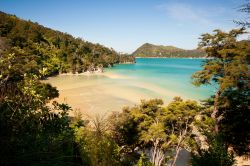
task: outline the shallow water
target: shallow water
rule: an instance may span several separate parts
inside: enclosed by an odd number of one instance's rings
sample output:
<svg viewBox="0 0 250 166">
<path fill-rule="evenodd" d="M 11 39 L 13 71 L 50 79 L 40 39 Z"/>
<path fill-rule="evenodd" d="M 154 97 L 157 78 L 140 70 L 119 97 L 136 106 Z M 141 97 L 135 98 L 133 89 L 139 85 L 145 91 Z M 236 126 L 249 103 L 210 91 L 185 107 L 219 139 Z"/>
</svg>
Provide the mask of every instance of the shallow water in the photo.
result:
<svg viewBox="0 0 250 166">
<path fill-rule="evenodd" d="M 196 71 L 201 70 L 202 59 L 196 59 L 152 58 L 136 58 L 136 64 L 121 64 L 105 70 L 105 73 L 101 74 L 87 75 L 63 75 L 56 77 L 49 78 L 47 82 L 50 82 L 52 85 L 57 87 L 60 92 L 59 101 L 65 101 L 75 109 L 80 109 L 82 112 L 90 115 L 107 113 L 111 111 L 119 111 L 126 105 L 131 106 L 140 102 L 141 99 L 162 98 L 166 104 L 168 102 L 175 96 L 180 96 L 185 99 L 190 99 L 201 100 L 206 98 L 213 94 L 214 92 L 213 88 L 209 87 L 196 87 L 191 84 L 191 75 Z"/>
</svg>

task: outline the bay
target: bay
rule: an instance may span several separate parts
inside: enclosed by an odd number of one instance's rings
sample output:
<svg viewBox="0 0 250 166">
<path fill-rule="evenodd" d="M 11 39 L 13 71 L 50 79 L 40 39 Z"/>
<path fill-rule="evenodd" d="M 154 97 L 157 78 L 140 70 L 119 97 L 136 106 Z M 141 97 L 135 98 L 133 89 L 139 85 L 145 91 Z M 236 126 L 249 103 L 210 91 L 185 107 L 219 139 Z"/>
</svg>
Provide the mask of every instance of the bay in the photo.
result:
<svg viewBox="0 0 250 166">
<path fill-rule="evenodd" d="M 121 111 L 123 106 L 132 106 L 139 103 L 141 99 L 161 98 L 166 104 L 171 101 L 173 97 L 178 96 L 182 97 L 184 99 L 203 100 L 214 94 L 214 90 L 211 86 L 195 87 L 191 82 L 191 75 L 195 72 L 201 69 L 201 65 L 204 59 L 189 59 L 167 58 L 137 58 L 135 64 L 119 64 L 111 68 L 105 69 L 104 73 L 73 75 L 61 75 L 56 77 L 52 77 L 46 80 L 54 86 L 56 86 L 60 93 L 59 101 L 68 103 L 74 109 L 78 109 L 82 112 L 91 116 L 97 114 L 104 114 L 113 111 Z"/>
</svg>

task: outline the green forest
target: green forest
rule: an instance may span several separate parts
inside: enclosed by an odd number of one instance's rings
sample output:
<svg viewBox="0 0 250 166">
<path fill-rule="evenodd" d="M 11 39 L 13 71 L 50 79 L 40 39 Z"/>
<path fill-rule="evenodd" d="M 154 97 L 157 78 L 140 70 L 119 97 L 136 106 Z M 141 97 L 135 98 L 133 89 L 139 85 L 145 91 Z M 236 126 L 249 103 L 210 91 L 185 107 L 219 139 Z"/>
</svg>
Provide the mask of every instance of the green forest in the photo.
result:
<svg viewBox="0 0 250 166">
<path fill-rule="evenodd" d="M 249 68 L 250 64 L 250 40 L 237 41 L 240 35 L 247 33 L 246 28 L 234 29 L 228 32 L 216 30 L 211 33 L 201 34 L 199 45 L 206 53 L 209 58 L 205 60 L 200 71 L 193 74 L 192 79 L 193 86 L 199 86 L 209 84 L 217 87 L 215 94 L 208 99 L 201 102 L 190 100 L 184 100 L 177 96 L 166 106 L 161 99 L 141 100 L 141 103 L 131 107 L 126 107 L 108 116 L 97 116 L 92 119 L 83 118 L 81 112 L 76 112 L 74 116 L 69 116 L 69 112 L 73 110 L 68 104 L 52 101 L 59 96 L 59 91 L 51 85 L 40 81 L 49 76 L 70 72 L 74 73 L 95 70 L 97 66 L 107 67 L 119 63 L 135 62 L 134 56 L 121 55 L 114 51 L 98 44 L 93 44 L 65 33 L 46 28 L 36 23 L 20 19 L 15 16 L 0 12 L 0 19 L 0 161 L 0 165 L 6 166 L 19 165 L 30 165 L 34 166 L 51 165 L 116 166 L 149 166 L 176 165 L 178 153 L 184 149 L 191 153 L 190 165 L 197 166 L 230 166 L 234 164 L 236 156 L 250 155 L 250 113 L 249 106 L 250 86 L 249 82 L 250 76 Z"/>
<path fill-rule="evenodd" d="M 30 60 L 29 66 L 24 66 L 25 70 L 29 70 L 36 75 L 40 69 L 45 76 L 49 76 L 61 73 L 81 73 L 87 71 L 93 71 L 99 68 L 111 66 L 118 63 L 125 63 L 129 62 L 134 63 L 134 57 L 117 53 L 117 52 L 112 49 L 107 48 L 99 44 L 94 44 L 83 40 L 79 38 L 75 38 L 71 35 L 50 29 L 33 22 L 20 19 L 15 16 L 0 12 L 0 53 L 3 55 L 13 54 L 13 56 L 18 57 L 22 61 Z"/>
</svg>

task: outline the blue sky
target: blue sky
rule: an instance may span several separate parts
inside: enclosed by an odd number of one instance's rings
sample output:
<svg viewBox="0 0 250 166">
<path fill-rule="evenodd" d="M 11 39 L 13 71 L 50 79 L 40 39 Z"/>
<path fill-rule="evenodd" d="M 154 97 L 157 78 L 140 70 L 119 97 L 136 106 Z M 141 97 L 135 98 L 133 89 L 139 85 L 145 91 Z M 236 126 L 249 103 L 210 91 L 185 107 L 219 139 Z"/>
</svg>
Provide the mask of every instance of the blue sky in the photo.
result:
<svg viewBox="0 0 250 166">
<path fill-rule="evenodd" d="M 199 36 L 203 33 L 210 32 L 214 29 L 230 30 L 237 27 L 232 21 L 244 17 L 235 9 L 246 2 L 246 0 L 0 0 L 0 10 L 7 13 L 13 14 L 24 19 L 34 21 L 45 26 L 68 33 L 76 37 L 80 37 L 90 42 L 103 44 L 108 47 L 111 47 L 118 51 L 130 53 L 134 51 L 139 46 L 146 42 L 161 45 L 173 45 L 181 48 L 190 49 L 196 48 Z"/>
</svg>

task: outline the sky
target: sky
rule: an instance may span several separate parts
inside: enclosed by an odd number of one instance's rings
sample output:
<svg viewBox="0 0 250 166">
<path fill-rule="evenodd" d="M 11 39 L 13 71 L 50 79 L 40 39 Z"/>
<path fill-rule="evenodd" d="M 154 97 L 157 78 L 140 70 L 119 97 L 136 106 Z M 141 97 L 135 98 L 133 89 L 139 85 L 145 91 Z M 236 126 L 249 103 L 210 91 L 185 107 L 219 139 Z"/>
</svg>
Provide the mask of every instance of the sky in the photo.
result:
<svg viewBox="0 0 250 166">
<path fill-rule="evenodd" d="M 75 37 L 79 37 L 87 41 L 101 44 L 114 49 L 119 52 L 132 53 L 136 48 L 145 43 L 150 43 L 158 45 L 170 45 L 186 49 L 192 49 L 196 48 L 201 34 L 206 33 L 210 33 L 215 29 L 219 29 L 227 31 L 238 26 L 232 20 L 238 20 L 246 17 L 236 10 L 238 7 L 247 2 L 246 0 L 0 0 L 0 11 L 15 15 L 23 19 L 33 21 L 50 28 L 69 33 Z"/>
</svg>

